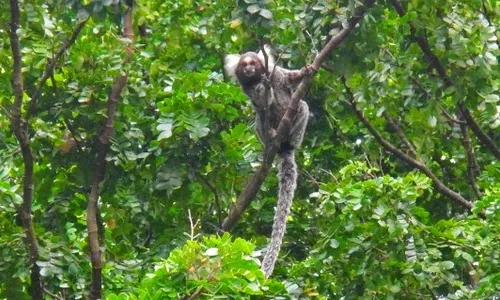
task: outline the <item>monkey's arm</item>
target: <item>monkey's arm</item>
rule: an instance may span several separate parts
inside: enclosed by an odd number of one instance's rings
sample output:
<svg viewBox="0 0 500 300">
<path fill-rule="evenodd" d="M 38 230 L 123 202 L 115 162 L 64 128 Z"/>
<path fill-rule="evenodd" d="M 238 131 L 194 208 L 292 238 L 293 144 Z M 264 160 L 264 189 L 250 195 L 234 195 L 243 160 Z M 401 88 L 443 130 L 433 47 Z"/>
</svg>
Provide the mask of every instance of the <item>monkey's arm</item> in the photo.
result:
<svg viewBox="0 0 500 300">
<path fill-rule="evenodd" d="M 304 77 L 308 75 L 312 75 L 315 71 L 312 65 L 308 65 L 299 70 L 290 70 L 276 66 L 276 70 L 274 75 L 273 76 L 273 80 L 277 80 L 276 76 L 277 77 L 281 78 L 281 81 L 285 86 L 290 87 L 296 87 L 301 81 Z"/>
<path fill-rule="evenodd" d="M 256 116 L 255 121 L 256 131 L 259 139 L 262 144 L 266 145 L 275 134 L 269 123 L 270 119 L 270 107 L 273 101 L 273 93 L 272 89 L 267 81 L 263 78 L 262 82 L 255 86 L 252 90 L 248 91 L 248 95 L 251 100 Z"/>
</svg>

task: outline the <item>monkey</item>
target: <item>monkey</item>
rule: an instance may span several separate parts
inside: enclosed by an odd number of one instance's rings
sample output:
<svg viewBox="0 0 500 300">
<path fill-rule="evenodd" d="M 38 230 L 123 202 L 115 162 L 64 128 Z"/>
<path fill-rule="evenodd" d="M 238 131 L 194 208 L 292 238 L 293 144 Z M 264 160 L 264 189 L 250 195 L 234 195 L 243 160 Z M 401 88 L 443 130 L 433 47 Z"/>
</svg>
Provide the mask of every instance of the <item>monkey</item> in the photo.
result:
<svg viewBox="0 0 500 300">
<path fill-rule="evenodd" d="M 266 72 L 264 55 L 261 49 L 258 53 L 252 52 L 247 52 L 241 55 L 231 54 L 225 56 L 224 65 L 227 76 L 237 79 L 243 91 L 249 99 L 255 112 L 255 127 L 257 136 L 264 147 L 275 137 L 277 128 L 283 116 L 291 101 L 293 91 L 305 76 L 312 75 L 316 70 L 310 65 L 298 70 L 289 70 L 275 65 L 274 59 L 270 54 L 270 48 L 267 44 L 264 49 L 268 57 L 268 71 Z M 286 220 L 289 215 L 297 181 L 297 167 L 295 161 L 295 152 L 302 143 L 309 116 L 309 109 L 306 101 L 300 100 L 296 115 L 292 121 L 290 132 L 281 142 L 278 154 L 280 161 L 278 165 L 278 174 L 279 184 L 278 201 L 272 229 L 271 238 L 261 267 L 267 279 L 272 274 L 282 242 L 286 227 Z"/>
</svg>

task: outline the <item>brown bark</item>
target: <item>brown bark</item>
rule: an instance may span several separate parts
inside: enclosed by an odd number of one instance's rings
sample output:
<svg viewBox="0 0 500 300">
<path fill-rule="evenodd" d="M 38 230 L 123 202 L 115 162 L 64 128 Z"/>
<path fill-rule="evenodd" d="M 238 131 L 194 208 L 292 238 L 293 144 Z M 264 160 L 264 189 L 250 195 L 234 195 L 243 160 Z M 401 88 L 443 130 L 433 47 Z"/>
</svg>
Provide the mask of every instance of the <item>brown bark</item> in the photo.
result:
<svg viewBox="0 0 500 300">
<path fill-rule="evenodd" d="M 17 0 L 10 0 L 10 11 L 11 15 L 10 30 L 9 34 L 13 58 L 13 65 L 12 86 L 14 93 L 14 102 L 12 106 L 11 117 L 11 126 L 15 136 L 20 145 L 24 166 L 23 191 L 23 203 L 18 209 L 18 213 L 20 214 L 28 248 L 30 265 L 30 275 L 31 283 L 30 292 L 33 299 L 41 300 L 44 296 L 43 287 L 40 274 L 40 269 L 36 263 L 39 256 L 38 244 L 32 218 L 32 213 L 31 209 L 33 197 L 33 171 L 34 159 L 29 141 L 27 126 L 22 126 L 21 113 L 23 94 L 22 61 L 20 46 L 20 40 L 17 33 L 20 23 L 20 15 L 19 4 Z"/>
<path fill-rule="evenodd" d="M 107 102 L 107 119 L 96 142 L 96 146 L 97 154 L 95 160 L 95 170 L 91 185 L 91 190 L 89 196 L 87 210 L 87 224 L 91 263 L 92 267 L 92 281 L 90 287 L 90 299 L 101 299 L 102 271 L 102 266 L 103 262 L 99 239 L 100 216 L 98 204 L 99 196 L 99 186 L 105 176 L 106 158 L 109 148 L 109 144 L 112 133 L 115 120 L 118 100 L 123 89 L 126 85 L 128 77 L 127 74 L 122 72 L 118 76 L 115 80 Z M 128 8 L 123 19 L 123 35 L 133 41 L 132 12 L 132 8 Z M 133 55 L 131 45 L 127 45 L 125 52 L 124 64 L 129 63 Z"/>
<path fill-rule="evenodd" d="M 284 115 L 276 131 L 277 135 L 274 139 L 264 151 L 262 165 L 252 177 L 246 185 L 244 189 L 240 194 L 236 202 L 232 204 L 228 215 L 223 222 L 222 228 L 225 232 L 231 230 L 234 225 L 254 198 L 263 182 L 267 176 L 271 167 L 272 162 L 276 154 L 283 137 L 287 136 L 290 130 L 291 121 L 294 118 L 298 108 L 299 101 L 305 97 L 311 85 L 314 74 L 305 77 L 294 92 L 292 96 L 291 102 Z M 316 57 L 312 63 L 314 70 L 318 70 L 331 52 L 352 32 L 356 25 L 366 13 L 366 9 L 372 7 L 376 0 L 366 0 L 364 7 L 358 9 L 348 21 L 348 26 L 344 28 L 336 35 L 332 37 Z"/>
</svg>

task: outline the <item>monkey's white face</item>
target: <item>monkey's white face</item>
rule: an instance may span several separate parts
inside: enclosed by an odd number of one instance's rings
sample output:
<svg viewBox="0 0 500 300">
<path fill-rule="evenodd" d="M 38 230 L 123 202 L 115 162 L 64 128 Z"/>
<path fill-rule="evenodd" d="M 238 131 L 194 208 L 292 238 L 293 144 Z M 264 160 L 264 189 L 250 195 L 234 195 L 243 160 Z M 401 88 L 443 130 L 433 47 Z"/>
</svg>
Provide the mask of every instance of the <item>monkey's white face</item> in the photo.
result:
<svg viewBox="0 0 500 300">
<path fill-rule="evenodd" d="M 252 57 L 244 57 L 241 62 L 241 67 L 242 65 L 243 72 L 246 77 L 253 77 L 256 73 L 256 69 L 258 66 L 256 65 L 260 62 L 256 62 Z"/>
</svg>

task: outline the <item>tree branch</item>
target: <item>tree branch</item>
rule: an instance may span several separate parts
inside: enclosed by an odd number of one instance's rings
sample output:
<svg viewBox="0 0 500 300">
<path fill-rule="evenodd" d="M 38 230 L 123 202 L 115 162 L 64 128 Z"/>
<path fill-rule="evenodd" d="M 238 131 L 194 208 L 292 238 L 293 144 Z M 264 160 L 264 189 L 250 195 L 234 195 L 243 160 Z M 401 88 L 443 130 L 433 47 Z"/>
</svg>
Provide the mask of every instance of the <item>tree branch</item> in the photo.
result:
<svg viewBox="0 0 500 300">
<path fill-rule="evenodd" d="M 365 126 L 374 137 L 377 142 L 387 151 L 391 153 L 401 160 L 422 172 L 431 179 L 437 191 L 458 204 L 470 210 L 473 208 L 473 204 L 464 198 L 459 194 L 452 190 L 439 180 L 437 176 L 420 160 L 414 159 L 397 148 L 384 138 L 382 136 L 377 130 L 368 120 L 358 108 L 355 102 L 354 97 L 344 78 L 342 76 L 342 80 L 347 93 L 349 101 L 348 102 L 358 118 Z"/>
<path fill-rule="evenodd" d="M 467 176 L 469 184 L 473 190 L 477 198 L 481 198 L 482 194 L 478 185 L 477 186 L 476 177 L 479 173 L 479 168 L 473 149 L 468 130 L 467 126 L 463 124 L 460 124 L 461 136 L 462 134 L 461 142 L 465 152 L 467 160 Z"/>
<path fill-rule="evenodd" d="M 290 130 L 290 125 L 297 111 L 299 102 L 307 93 L 311 85 L 314 74 L 304 77 L 292 96 L 290 104 L 281 120 L 276 132 L 277 134 L 273 141 L 266 146 L 264 150 L 262 166 L 252 177 L 239 196 L 236 202 L 232 204 L 228 216 L 223 220 L 222 229 L 228 232 L 234 225 L 254 198 L 267 175 L 271 167 L 272 162 L 276 154 L 280 144 L 284 137 L 287 136 Z M 357 9 L 352 17 L 348 21 L 348 26 L 342 29 L 337 35 L 333 36 L 320 52 L 315 58 L 312 64 L 314 70 L 318 70 L 331 52 L 350 34 L 356 25 L 366 13 L 366 9 L 372 6 L 376 0 L 366 0 L 364 7 Z"/>
<path fill-rule="evenodd" d="M 415 148 L 407 138 L 406 136 L 399 125 L 392 118 L 387 112 L 382 113 L 389 124 L 395 131 L 403 143 L 407 146 L 408 150 L 413 158 L 417 158 L 417 154 Z"/>
<path fill-rule="evenodd" d="M 454 85 L 440 61 L 438 57 L 433 53 L 426 37 L 418 36 L 416 28 L 412 21 L 407 21 L 410 28 L 411 36 L 414 38 L 429 62 L 431 67 L 437 71 L 446 88 Z M 458 106 L 465 120 L 472 131 L 477 137 L 483 146 L 490 150 L 497 159 L 500 159 L 500 148 L 495 143 L 480 127 L 476 122 L 468 109 L 460 99 Z M 389 0 L 400 17 L 402 17 L 406 14 L 401 4 L 396 0 Z"/>
<path fill-rule="evenodd" d="M 39 266 L 36 264 L 39 257 L 39 248 L 32 218 L 33 182 L 34 157 L 30 145 L 27 129 L 22 127 L 21 112 L 23 97 L 22 58 L 20 40 L 17 32 L 20 26 L 20 15 L 19 4 L 17 0 L 10 0 L 10 10 L 11 18 L 9 35 L 13 59 L 13 72 L 11 84 L 14 92 L 14 102 L 12 106 L 11 121 L 11 126 L 15 136 L 20 145 L 24 166 L 23 191 L 23 202 L 17 211 L 20 215 L 28 247 L 30 266 L 30 275 L 31 283 L 30 292 L 33 299 L 40 300 L 44 298 L 44 289 L 41 279 Z"/>
<path fill-rule="evenodd" d="M 195 173 L 200 179 L 212 192 L 214 196 L 214 201 L 217 209 L 218 225 L 218 229 L 220 229 L 222 225 L 222 211 L 220 201 L 217 190 L 199 171 L 195 170 Z"/>
<path fill-rule="evenodd" d="M 474 133 L 482 144 L 498 159 L 500 159 L 500 149 L 490 137 L 485 133 L 484 133 L 471 114 L 469 110 L 465 107 L 463 103 L 459 103 L 459 109 L 468 126 Z"/>
<path fill-rule="evenodd" d="M 107 119 L 106 123 L 101 130 L 101 133 L 96 141 L 96 146 L 97 154 L 95 160 L 95 170 L 91 185 L 91 190 L 89 196 L 87 210 L 87 222 L 90 256 L 92 267 L 92 280 L 90 288 L 90 299 L 101 299 L 101 293 L 102 275 L 101 271 L 103 262 L 99 242 L 99 221 L 100 217 L 98 204 L 99 194 L 99 186 L 105 175 L 106 157 L 109 147 L 109 143 L 112 133 L 115 120 L 118 100 L 123 89 L 126 85 L 128 77 L 127 73 L 121 72 L 115 80 L 107 102 Z M 132 7 L 128 7 L 123 19 L 123 35 L 133 41 L 132 12 Z M 125 52 L 124 64 L 129 63 L 132 57 L 132 52 L 131 45 L 127 45 Z"/>
<path fill-rule="evenodd" d="M 70 37 L 67 41 L 62 44 L 56 53 L 52 58 L 47 60 L 45 69 L 33 94 L 30 101 L 29 106 L 26 117 L 27 121 L 36 111 L 37 103 L 41 95 L 42 89 L 46 82 L 51 76 L 57 62 L 67 49 L 72 46 L 75 42 L 81 31 L 89 19 L 88 17 L 87 19 L 80 21 L 74 29 Z"/>
</svg>

